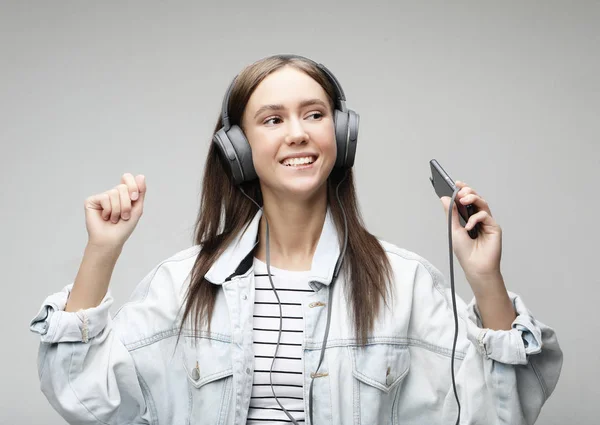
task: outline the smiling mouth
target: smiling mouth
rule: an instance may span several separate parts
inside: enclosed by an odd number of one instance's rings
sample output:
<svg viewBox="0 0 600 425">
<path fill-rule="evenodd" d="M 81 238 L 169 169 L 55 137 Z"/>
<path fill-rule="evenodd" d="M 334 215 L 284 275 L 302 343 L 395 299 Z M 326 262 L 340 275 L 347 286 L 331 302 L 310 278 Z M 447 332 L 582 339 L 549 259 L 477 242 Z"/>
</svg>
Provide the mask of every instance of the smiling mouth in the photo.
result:
<svg viewBox="0 0 600 425">
<path fill-rule="evenodd" d="M 287 158 L 280 162 L 283 165 L 289 167 L 298 167 L 310 165 L 314 163 L 318 157 L 314 156 L 305 156 L 307 157 Z"/>
</svg>

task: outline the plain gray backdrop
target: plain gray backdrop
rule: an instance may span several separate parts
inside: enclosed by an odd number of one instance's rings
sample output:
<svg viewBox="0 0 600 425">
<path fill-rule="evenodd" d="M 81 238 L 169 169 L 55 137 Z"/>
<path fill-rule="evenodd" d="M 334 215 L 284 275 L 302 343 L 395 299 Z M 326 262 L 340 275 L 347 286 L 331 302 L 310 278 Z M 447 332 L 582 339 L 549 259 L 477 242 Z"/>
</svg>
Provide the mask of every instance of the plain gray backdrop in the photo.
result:
<svg viewBox="0 0 600 425">
<path fill-rule="evenodd" d="M 116 266 L 111 285 L 116 307 L 125 302 L 140 279 L 160 261 L 191 245 L 204 161 L 226 87 L 242 66 L 273 53 L 303 54 L 327 65 L 342 82 L 350 107 L 362 116 L 355 169 L 360 202 L 367 226 L 377 236 L 426 257 L 448 277 L 448 246 L 445 213 L 429 182 L 429 160 L 436 157 L 454 178 L 466 181 L 486 199 L 504 232 L 502 268 L 508 288 L 522 296 L 537 319 L 555 328 L 565 354 L 559 385 L 542 411 L 538 424 L 598 424 L 599 331 L 597 307 L 600 300 L 598 197 L 600 162 L 600 3 L 583 1 L 434 3 L 415 2 L 231 1 L 224 2 L 100 1 L 2 1 L 0 12 L 0 130 L 2 270 L 0 424 L 64 424 L 39 390 L 36 360 L 39 338 L 27 329 L 44 298 L 74 280 L 87 239 L 83 207 L 84 198 L 116 186 L 124 172 L 146 174 L 148 187 L 145 213 Z M 470 301 L 472 294 L 457 261 L 458 295 Z"/>
</svg>

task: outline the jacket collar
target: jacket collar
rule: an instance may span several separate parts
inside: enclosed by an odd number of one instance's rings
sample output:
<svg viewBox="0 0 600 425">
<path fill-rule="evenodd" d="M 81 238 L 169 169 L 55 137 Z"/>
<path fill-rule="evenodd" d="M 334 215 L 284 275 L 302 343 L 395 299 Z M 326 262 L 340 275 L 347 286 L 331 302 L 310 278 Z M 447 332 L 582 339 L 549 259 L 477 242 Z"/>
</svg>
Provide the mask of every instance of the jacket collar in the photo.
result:
<svg viewBox="0 0 600 425">
<path fill-rule="evenodd" d="M 242 261 L 248 257 L 253 258 L 252 253 L 258 242 L 258 233 L 260 220 L 262 216 L 262 210 L 259 210 L 246 228 L 241 230 L 218 258 L 204 277 L 213 284 L 222 285 L 232 274 L 237 274 L 236 270 Z M 340 248 L 337 230 L 330 210 L 328 207 L 323 227 L 312 261 L 310 280 L 316 282 L 327 285 L 331 282 L 336 262 L 340 252 Z"/>
</svg>

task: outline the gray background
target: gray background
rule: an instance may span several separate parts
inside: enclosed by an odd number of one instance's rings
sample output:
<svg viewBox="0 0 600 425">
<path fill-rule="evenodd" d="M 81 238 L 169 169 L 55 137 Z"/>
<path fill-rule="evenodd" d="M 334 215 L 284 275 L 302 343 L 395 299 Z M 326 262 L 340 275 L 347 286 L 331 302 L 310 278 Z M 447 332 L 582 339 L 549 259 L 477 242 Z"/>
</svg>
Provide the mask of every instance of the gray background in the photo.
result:
<svg viewBox="0 0 600 425">
<path fill-rule="evenodd" d="M 429 183 L 429 160 L 436 157 L 455 179 L 465 180 L 489 201 L 493 213 L 504 230 L 503 271 L 509 289 L 521 294 L 538 319 L 556 328 L 566 357 L 559 385 L 542 412 L 538 424 L 597 424 L 599 351 L 597 309 L 600 281 L 598 267 L 598 181 L 600 145 L 600 5 L 596 2 L 482 2 L 443 4 L 400 2 L 232 2 L 155 2 L 16 1 L 2 3 L 0 14 L 0 139 L 2 270 L 0 417 L 1 424 L 63 424 L 39 390 L 36 365 L 38 339 L 27 327 L 45 296 L 74 280 L 87 238 L 83 209 L 84 198 L 117 185 L 123 172 L 145 173 L 148 184 L 145 214 L 118 262 L 111 285 L 118 306 L 124 303 L 138 281 L 161 260 L 191 245 L 204 159 L 226 85 L 244 65 L 270 54 L 286 52 L 306 55 L 327 65 L 341 81 L 348 97 L 348 105 L 361 114 L 361 132 L 355 168 L 361 205 L 369 229 L 378 236 L 426 257 L 448 276 L 446 216 Z M 469 300 L 472 296 L 461 270 L 457 269 L 459 295 Z"/>
</svg>

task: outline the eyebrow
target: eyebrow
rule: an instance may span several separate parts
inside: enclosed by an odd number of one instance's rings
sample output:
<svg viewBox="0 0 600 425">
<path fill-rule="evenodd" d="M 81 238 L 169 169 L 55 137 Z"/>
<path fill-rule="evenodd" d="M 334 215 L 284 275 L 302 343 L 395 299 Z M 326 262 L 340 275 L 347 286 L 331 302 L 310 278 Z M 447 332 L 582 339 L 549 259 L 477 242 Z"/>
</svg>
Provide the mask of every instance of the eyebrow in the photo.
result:
<svg viewBox="0 0 600 425">
<path fill-rule="evenodd" d="M 279 104 L 271 104 L 269 105 L 264 105 L 259 108 L 256 113 L 254 117 L 255 119 L 262 113 L 267 110 L 273 111 L 277 111 L 285 109 L 283 105 Z M 302 101 L 299 106 L 302 108 L 308 106 L 314 105 L 318 105 L 322 106 L 326 108 L 328 107 L 326 103 L 319 99 L 315 98 L 314 99 L 310 99 Z"/>
</svg>

